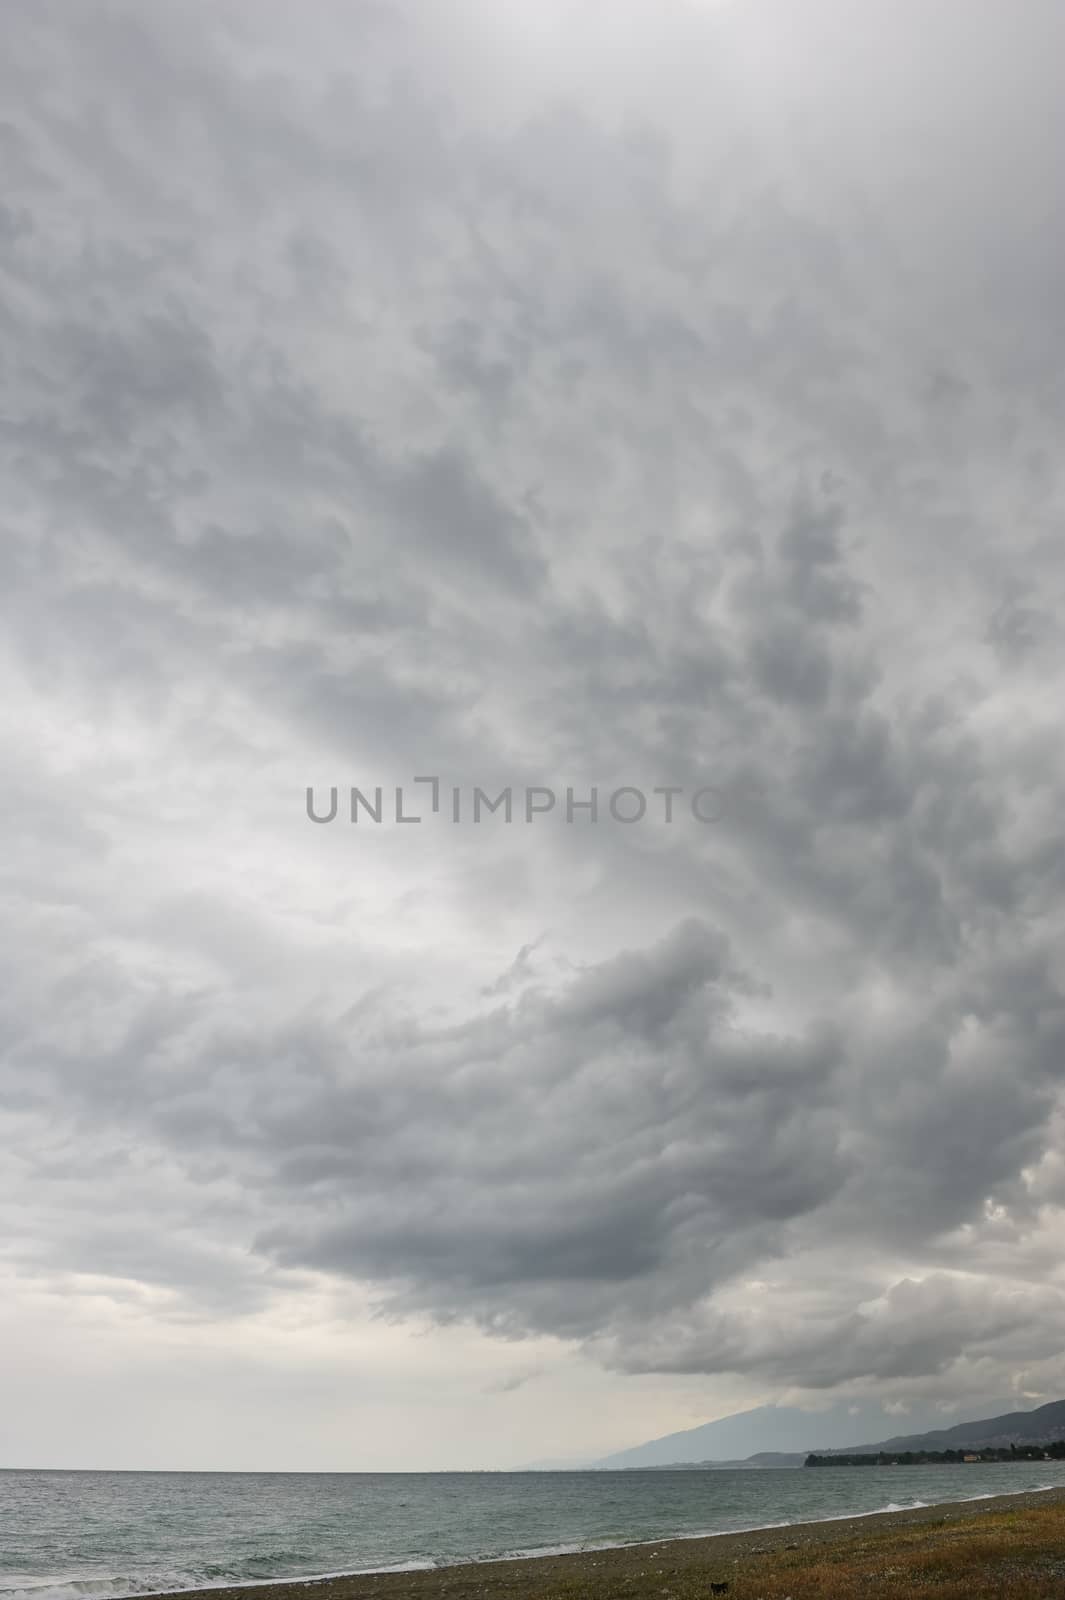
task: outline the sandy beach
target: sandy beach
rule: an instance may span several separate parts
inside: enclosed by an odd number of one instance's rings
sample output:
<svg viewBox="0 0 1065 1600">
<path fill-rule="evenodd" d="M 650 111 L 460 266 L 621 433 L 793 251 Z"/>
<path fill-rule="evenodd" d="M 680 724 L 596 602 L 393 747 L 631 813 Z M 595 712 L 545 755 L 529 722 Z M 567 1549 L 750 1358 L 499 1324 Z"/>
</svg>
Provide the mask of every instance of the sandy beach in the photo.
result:
<svg viewBox="0 0 1065 1600">
<path fill-rule="evenodd" d="M 962 1596 L 1001 1596 L 1005 1600 L 1044 1600 L 1065 1596 L 1065 1487 L 844 1519 L 704 1537 L 662 1541 L 580 1553 L 457 1565 L 427 1570 L 286 1581 L 259 1586 L 274 1600 L 473 1600 L 499 1596 L 511 1600 L 693 1600 L 716 1593 L 767 1600 L 875 1594 L 921 1600 L 961 1600 Z M 247 1600 L 248 1586 L 185 1592 L 199 1600 Z"/>
</svg>

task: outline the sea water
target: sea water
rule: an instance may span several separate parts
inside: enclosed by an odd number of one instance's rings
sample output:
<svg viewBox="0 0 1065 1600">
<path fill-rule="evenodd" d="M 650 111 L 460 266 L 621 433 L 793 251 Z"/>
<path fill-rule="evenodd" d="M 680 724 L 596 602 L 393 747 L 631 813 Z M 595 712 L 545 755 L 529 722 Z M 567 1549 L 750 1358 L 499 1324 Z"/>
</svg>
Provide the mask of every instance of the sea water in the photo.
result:
<svg viewBox="0 0 1065 1600">
<path fill-rule="evenodd" d="M 65 1600 L 84 1594 L 99 1599 L 154 1591 L 531 1555 L 820 1520 L 1065 1485 L 1065 1461 L 992 1465 L 687 1471 L 341 1474 L 0 1471 L 0 1596 Z"/>
</svg>

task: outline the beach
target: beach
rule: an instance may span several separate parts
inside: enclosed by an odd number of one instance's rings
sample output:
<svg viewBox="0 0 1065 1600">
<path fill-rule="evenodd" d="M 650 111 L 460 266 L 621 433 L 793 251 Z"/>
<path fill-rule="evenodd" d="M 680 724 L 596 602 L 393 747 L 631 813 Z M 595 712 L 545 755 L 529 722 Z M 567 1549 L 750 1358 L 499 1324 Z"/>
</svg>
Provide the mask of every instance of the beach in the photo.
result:
<svg viewBox="0 0 1065 1600">
<path fill-rule="evenodd" d="M 961 1600 L 962 1596 L 1001 1596 L 1005 1600 L 1042 1600 L 1065 1595 L 1065 1487 L 855 1517 L 523 1559 L 458 1564 L 422 1570 L 287 1581 L 262 1585 L 271 1600 L 500 1600 L 698 1600 L 716 1592 L 749 1600 L 793 1600 L 874 1593 L 916 1600 Z M 187 1592 L 184 1600 L 247 1600 L 247 1585 Z"/>
</svg>

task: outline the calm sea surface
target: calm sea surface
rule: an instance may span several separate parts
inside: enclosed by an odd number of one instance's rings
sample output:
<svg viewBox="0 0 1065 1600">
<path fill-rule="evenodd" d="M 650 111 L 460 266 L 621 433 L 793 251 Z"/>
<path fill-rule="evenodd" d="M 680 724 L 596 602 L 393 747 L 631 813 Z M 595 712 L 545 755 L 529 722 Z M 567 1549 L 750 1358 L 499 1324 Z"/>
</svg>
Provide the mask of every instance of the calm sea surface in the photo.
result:
<svg viewBox="0 0 1065 1600">
<path fill-rule="evenodd" d="M 742 1471 L 395 1474 L 239 1474 L 0 1471 L 0 1595 L 62 1600 L 293 1576 L 433 1565 L 822 1519 L 1065 1484 L 1065 1462 L 1038 1464 Z"/>
</svg>

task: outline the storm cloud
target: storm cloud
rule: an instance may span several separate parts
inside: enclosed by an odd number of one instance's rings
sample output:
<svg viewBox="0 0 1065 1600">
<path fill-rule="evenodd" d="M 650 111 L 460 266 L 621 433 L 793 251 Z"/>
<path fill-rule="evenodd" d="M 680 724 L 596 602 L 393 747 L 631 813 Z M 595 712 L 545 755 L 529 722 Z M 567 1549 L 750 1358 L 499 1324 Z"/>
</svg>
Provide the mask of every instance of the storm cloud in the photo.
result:
<svg viewBox="0 0 1065 1600">
<path fill-rule="evenodd" d="M 872 4 L 631 0 L 615 6 L 314 2 L 306 26 L 273 0 L 164 8 L 43 2 L 6 8 L 0 57 L 0 276 L 5 494 L 0 562 L 4 866 L 0 1085 L 5 1281 L 11 1306 L 43 1282 L 121 1302 L 148 1293 L 158 1322 L 229 1330 L 351 1288 L 388 1327 L 468 1328 L 500 1341 L 557 1341 L 625 1386 L 657 1373 L 743 1380 L 753 1393 L 1057 1394 L 1065 1381 L 1063 867 L 1061 438 L 1063 14 L 1050 0 Z M 408 785 L 422 773 L 463 789 L 713 786 L 716 818 L 473 820 L 308 825 L 305 788 Z M 539 1346 L 485 1392 L 516 1393 L 551 1364 Z"/>
</svg>

